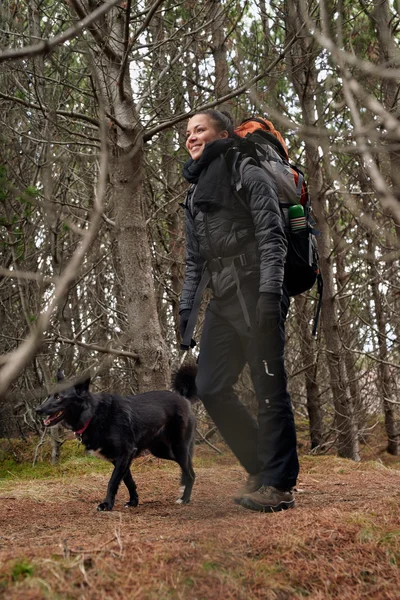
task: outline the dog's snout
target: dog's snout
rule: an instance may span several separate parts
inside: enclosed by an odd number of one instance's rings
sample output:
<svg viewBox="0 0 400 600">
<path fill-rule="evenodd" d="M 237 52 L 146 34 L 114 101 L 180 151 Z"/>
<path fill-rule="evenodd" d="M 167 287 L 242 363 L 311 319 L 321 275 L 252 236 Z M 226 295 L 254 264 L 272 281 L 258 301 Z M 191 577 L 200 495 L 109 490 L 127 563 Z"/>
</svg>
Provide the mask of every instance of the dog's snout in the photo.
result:
<svg viewBox="0 0 400 600">
<path fill-rule="evenodd" d="M 38 415 L 41 415 L 43 412 L 43 410 L 41 406 L 40 406 L 36 408 L 35 411 Z"/>
</svg>

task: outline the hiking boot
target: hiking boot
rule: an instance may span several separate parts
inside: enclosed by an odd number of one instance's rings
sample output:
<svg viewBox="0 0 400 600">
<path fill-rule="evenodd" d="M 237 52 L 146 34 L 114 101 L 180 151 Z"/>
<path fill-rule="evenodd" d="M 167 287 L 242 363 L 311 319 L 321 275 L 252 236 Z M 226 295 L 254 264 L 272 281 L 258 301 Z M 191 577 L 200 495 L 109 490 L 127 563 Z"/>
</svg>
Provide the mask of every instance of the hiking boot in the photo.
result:
<svg viewBox="0 0 400 600">
<path fill-rule="evenodd" d="M 242 497 L 246 494 L 250 494 L 256 491 L 260 488 L 261 484 L 260 479 L 260 474 L 250 475 L 249 473 L 246 483 L 234 494 L 233 498 L 233 502 L 240 505 Z"/>
<path fill-rule="evenodd" d="M 290 508 L 294 508 L 295 504 L 294 496 L 292 491 L 281 491 L 275 488 L 275 487 L 262 485 L 259 489 L 253 492 L 243 495 L 240 501 L 240 505 L 251 510 L 262 512 L 274 512 Z"/>
</svg>

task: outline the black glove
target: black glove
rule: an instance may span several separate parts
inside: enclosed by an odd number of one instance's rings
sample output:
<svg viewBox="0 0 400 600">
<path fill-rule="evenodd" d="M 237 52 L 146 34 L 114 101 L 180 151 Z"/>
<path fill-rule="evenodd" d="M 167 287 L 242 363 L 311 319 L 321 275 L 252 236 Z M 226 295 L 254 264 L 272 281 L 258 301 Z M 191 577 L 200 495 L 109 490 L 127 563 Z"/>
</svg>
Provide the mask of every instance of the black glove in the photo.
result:
<svg viewBox="0 0 400 600">
<path fill-rule="evenodd" d="M 281 321 L 281 306 L 280 308 L 281 299 L 280 295 L 266 292 L 265 293 L 261 293 L 257 303 L 256 312 L 256 317 L 257 323 L 261 332 L 267 334 L 271 333 L 278 329 Z"/>
<path fill-rule="evenodd" d="M 180 319 L 179 328 L 182 340 L 183 340 L 187 325 L 191 313 L 191 309 L 185 309 L 181 311 L 180 312 Z M 191 339 L 190 346 L 192 348 L 196 346 L 196 342 L 192 337 Z M 190 347 L 184 345 L 183 346 L 182 342 L 180 346 L 182 350 L 186 350 Z"/>
</svg>

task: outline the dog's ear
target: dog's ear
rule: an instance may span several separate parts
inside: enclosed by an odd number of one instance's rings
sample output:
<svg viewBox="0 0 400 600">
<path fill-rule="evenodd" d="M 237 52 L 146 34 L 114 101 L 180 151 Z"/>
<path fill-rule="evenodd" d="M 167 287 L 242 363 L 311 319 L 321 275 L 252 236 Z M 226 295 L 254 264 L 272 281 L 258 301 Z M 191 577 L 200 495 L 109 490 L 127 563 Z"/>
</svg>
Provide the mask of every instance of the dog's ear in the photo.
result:
<svg viewBox="0 0 400 600">
<path fill-rule="evenodd" d="M 91 381 L 90 376 L 82 380 L 75 383 L 75 389 L 79 396 L 82 392 L 87 392 Z"/>
<path fill-rule="evenodd" d="M 58 382 L 62 381 L 65 377 L 63 370 L 60 367 L 57 371 L 57 382 Z"/>
</svg>

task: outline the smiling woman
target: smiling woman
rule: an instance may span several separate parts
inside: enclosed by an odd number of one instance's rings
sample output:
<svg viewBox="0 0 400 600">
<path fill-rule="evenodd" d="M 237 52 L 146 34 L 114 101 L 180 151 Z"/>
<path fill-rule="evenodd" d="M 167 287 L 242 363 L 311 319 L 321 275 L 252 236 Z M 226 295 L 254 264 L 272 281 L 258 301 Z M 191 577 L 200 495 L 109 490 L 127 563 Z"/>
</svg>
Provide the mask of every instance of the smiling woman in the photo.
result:
<svg viewBox="0 0 400 600">
<path fill-rule="evenodd" d="M 207 143 L 212 142 L 218 139 L 229 138 L 229 131 L 223 128 L 225 124 L 215 120 L 207 113 L 199 113 L 189 120 L 187 128 L 186 147 L 190 155 L 193 160 L 198 160 L 201 156 Z"/>
<path fill-rule="evenodd" d="M 188 120 L 186 146 L 191 158 L 184 164 L 183 175 L 192 184 L 185 199 L 186 227 L 186 271 L 180 305 L 180 327 L 183 348 L 195 345 L 192 335 L 205 286 L 211 287 L 212 299 L 205 314 L 198 365 L 197 387 L 199 396 L 223 437 L 248 474 L 248 483 L 234 496 L 234 501 L 246 508 L 266 512 L 291 508 L 295 505 L 292 489 L 295 485 L 299 467 L 296 448 L 296 436 L 292 409 L 288 392 L 284 362 L 285 320 L 290 300 L 283 282 L 287 243 L 275 183 L 253 159 L 246 157 L 240 167 L 246 201 L 239 201 L 233 190 L 228 164 L 239 164 L 243 157 L 235 147 L 235 135 L 232 121 L 227 114 L 208 109 L 195 115 Z M 258 424 L 235 394 L 233 387 L 247 361 L 259 405 Z"/>
</svg>

